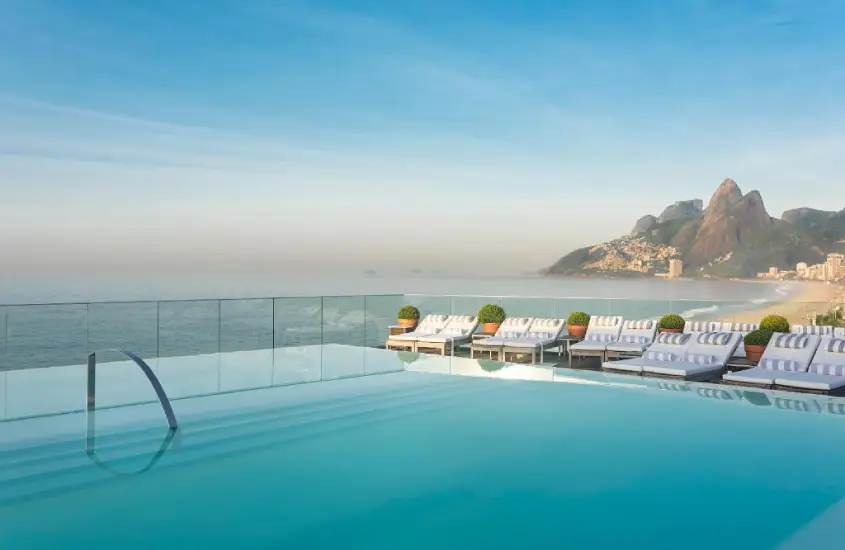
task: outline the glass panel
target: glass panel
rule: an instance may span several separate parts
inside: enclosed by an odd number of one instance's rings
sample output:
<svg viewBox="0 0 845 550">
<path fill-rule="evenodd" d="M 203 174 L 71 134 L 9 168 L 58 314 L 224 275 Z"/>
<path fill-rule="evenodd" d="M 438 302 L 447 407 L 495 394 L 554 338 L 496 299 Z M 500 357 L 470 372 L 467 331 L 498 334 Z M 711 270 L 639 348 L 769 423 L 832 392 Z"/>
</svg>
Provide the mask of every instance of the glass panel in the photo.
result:
<svg viewBox="0 0 845 550">
<path fill-rule="evenodd" d="M 219 392 L 221 387 L 220 372 L 220 355 L 192 355 L 186 356 L 165 357 L 158 359 L 157 374 L 170 399 L 207 395 Z"/>
<path fill-rule="evenodd" d="M 322 348 L 318 346 L 298 346 L 275 349 L 273 360 L 272 386 L 280 386 L 320 381 L 322 377 Z"/>
<path fill-rule="evenodd" d="M 362 376 L 366 374 L 366 369 L 367 349 L 362 347 L 333 346 L 329 345 L 322 348 L 322 372 L 321 381 L 334 380 L 345 378 L 358 377 Z M 382 353 L 387 353 L 383 350 L 376 350 Z"/>
<path fill-rule="evenodd" d="M 274 300 L 274 328 L 275 338 L 274 347 L 314 345 L 322 343 L 322 297 L 294 297 L 292 298 L 278 298 Z"/>
<path fill-rule="evenodd" d="M 181 356 L 216 353 L 220 350 L 220 301 L 185 301 L 159 302 L 159 357 Z"/>
<path fill-rule="evenodd" d="M 626 320 L 657 319 L 667 313 L 671 313 L 672 303 L 667 300 L 612 299 L 608 301 L 608 314 L 614 316 L 621 316 Z"/>
<path fill-rule="evenodd" d="M 144 358 L 154 358 L 158 356 L 158 307 L 156 302 L 137 302 L 135 303 L 93 303 L 88 305 L 88 351 L 99 351 L 109 349 L 119 349 L 132 351 Z M 109 353 L 108 357 L 98 357 L 98 363 L 114 360 Z M 127 359 L 124 357 L 119 357 L 120 362 Z"/>
<path fill-rule="evenodd" d="M 382 350 L 370 348 L 364 348 L 365 352 L 364 359 L 364 374 L 369 375 L 384 374 L 404 371 L 407 361 L 413 362 L 420 354 L 405 352 L 386 353 Z"/>
<path fill-rule="evenodd" d="M 554 298 L 526 298 L 506 297 L 501 299 L 501 305 L 505 311 L 507 316 L 512 317 L 556 318 Z"/>
<path fill-rule="evenodd" d="M 375 347 L 383 346 L 388 336 L 389 331 L 389 327 L 397 323 L 397 312 L 406 303 L 403 296 L 399 295 L 391 295 L 387 296 L 365 296 L 366 319 L 365 342 L 364 346 Z"/>
<path fill-rule="evenodd" d="M 273 299 L 247 299 L 243 300 L 221 300 L 220 305 L 220 352 L 230 352 L 256 350 L 268 350 L 273 348 L 273 332 L 274 328 L 273 313 Z"/>
<path fill-rule="evenodd" d="M 6 354 L 6 368 L 14 369 L 76 364 L 84 364 L 87 360 L 87 304 L 70 304 L 66 305 L 31 306 L 8 306 Z"/>
<path fill-rule="evenodd" d="M 271 348 L 246 351 L 239 351 L 232 353 L 221 353 L 220 357 L 219 380 L 219 390 L 225 392 L 249 389 L 269 387 L 273 384 L 273 370 L 274 352 Z"/>
<path fill-rule="evenodd" d="M 451 298 L 451 314 L 460 315 L 477 315 L 478 311 L 483 305 L 490 304 L 502 305 L 502 300 L 500 297 L 480 296 L 455 296 Z M 510 315 L 507 309 L 506 314 Z"/>
<path fill-rule="evenodd" d="M 322 343 L 327 344 L 340 344 L 358 346 L 365 346 L 365 326 L 366 316 L 364 300 L 364 296 L 337 296 L 323 298 Z"/>
<path fill-rule="evenodd" d="M 430 314 L 436 314 L 447 315 L 451 314 L 451 299 L 447 297 L 422 295 L 404 295 L 404 304 L 414 305 L 420 310 L 421 318 Z"/>
<path fill-rule="evenodd" d="M 610 300 L 595 298 L 557 298 L 554 300 L 555 306 L 555 313 L 557 317 L 565 319 L 573 312 L 585 312 L 591 315 L 610 315 L 612 310 Z"/>
</svg>

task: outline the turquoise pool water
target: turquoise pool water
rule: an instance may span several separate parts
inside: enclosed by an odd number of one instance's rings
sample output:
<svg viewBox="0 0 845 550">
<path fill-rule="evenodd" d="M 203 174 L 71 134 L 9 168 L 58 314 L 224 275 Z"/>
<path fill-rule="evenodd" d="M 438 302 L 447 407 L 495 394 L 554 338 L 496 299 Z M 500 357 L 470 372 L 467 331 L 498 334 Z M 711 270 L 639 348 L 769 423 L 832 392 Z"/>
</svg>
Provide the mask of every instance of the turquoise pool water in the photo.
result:
<svg viewBox="0 0 845 550">
<path fill-rule="evenodd" d="M 13 549 L 126 549 L 511 548 L 726 548 L 751 549 L 836 547 L 845 477 L 840 458 L 845 448 L 845 405 L 838 399 L 510 365 L 335 346 L 318 346 L 279 355 L 190 358 L 156 366 L 182 423 L 177 437 L 168 442 L 160 409 L 148 401 L 152 390 L 126 382 L 131 376 L 121 363 L 105 369 L 98 391 L 113 400 L 94 417 L 96 433 L 64 394 L 82 401 L 84 386 L 75 367 L 18 375 L 27 379 L 3 379 L 5 421 L 0 423 L 0 547 Z M 87 437 L 96 436 L 90 448 L 99 466 L 85 454 Z"/>
</svg>

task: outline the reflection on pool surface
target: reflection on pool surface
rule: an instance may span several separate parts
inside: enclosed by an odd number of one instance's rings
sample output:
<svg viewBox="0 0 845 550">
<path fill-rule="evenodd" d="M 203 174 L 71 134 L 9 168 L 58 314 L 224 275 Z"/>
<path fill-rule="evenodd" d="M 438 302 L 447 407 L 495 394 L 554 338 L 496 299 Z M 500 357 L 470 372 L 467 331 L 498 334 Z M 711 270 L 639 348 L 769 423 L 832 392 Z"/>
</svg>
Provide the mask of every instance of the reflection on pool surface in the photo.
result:
<svg viewBox="0 0 845 550">
<path fill-rule="evenodd" d="M 91 418 L 80 412 L 84 394 L 83 367 L 8 372 L 2 379 L 4 422 L 0 422 L 0 547 L 17 549 L 104 548 L 514 548 L 807 548 L 822 540 L 835 545 L 843 516 L 838 504 L 845 493 L 845 474 L 838 460 L 845 448 L 845 401 L 840 399 L 677 382 L 332 345 L 163 360 L 153 365 L 171 398 L 181 425 L 171 441 L 151 388 L 126 363 L 103 364 L 98 381 L 99 411 Z M 85 453 L 94 420 L 96 457 Z"/>
</svg>

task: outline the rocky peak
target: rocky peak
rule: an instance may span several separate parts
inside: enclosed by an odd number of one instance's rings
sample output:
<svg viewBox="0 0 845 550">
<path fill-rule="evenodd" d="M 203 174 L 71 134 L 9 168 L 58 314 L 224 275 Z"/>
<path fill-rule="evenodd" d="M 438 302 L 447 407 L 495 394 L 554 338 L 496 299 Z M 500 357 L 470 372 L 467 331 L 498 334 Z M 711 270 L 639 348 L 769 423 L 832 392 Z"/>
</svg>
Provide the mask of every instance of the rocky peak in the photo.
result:
<svg viewBox="0 0 845 550">
<path fill-rule="evenodd" d="M 644 233 L 648 231 L 658 223 L 658 219 L 651 215 L 646 215 L 638 219 L 630 235 L 638 235 Z"/>
<path fill-rule="evenodd" d="M 702 199 L 693 199 L 691 200 L 679 201 L 665 208 L 658 219 L 658 223 L 664 223 L 672 220 L 689 218 L 697 216 L 702 213 L 703 203 Z"/>
<path fill-rule="evenodd" d="M 732 204 L 737 202 L 743 198 L 742 192 L 736 182 L 730 178 L 726 178 L 718 187 L 712 196 L 708 206 L 708 210 L 713 209 L 722 209 Z"/>
<path fill-rule="evenodd" d="M 772 221 L 767 212 L 760 193 L 755 190 L 743 196 L 739 187 L 732 179 L 727 178 L 722 182 L 713 195 L 702 219 L 701 224 L 690 249 L 688 260 L 692 265 L 704 265 L 712 258 L 727 255 L 755 233 L 772 225 Z"/>
</svg>

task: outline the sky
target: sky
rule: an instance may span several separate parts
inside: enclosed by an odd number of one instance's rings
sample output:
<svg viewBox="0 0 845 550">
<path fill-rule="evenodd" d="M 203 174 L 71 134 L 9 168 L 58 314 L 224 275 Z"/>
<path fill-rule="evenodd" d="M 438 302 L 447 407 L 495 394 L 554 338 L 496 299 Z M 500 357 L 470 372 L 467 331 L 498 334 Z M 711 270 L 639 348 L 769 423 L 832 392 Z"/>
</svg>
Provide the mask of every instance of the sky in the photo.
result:
<svg viewBox="0 0 845 550">
<path fill-rule="evenodd" d="M 845 170 L 845 63 L 845 3 L 834 0 L 704 0 L 366 1 L 206 0 L 202 2 L 81 0 L 1 0 L 0 5 L 0 266 L 7 270 L 49 271 L 81 269 L 308 269 L 441 270 L 470 273 L 521 273 L 549 265 L 569 250 L 629 233 L 636 219 L 681 199 L 708 198 L 724 177 L 734 178 L 745 192 L 759 188 L 771 215 L 796 206 L 843 209 L 842 181 Z"/>
</svg>

